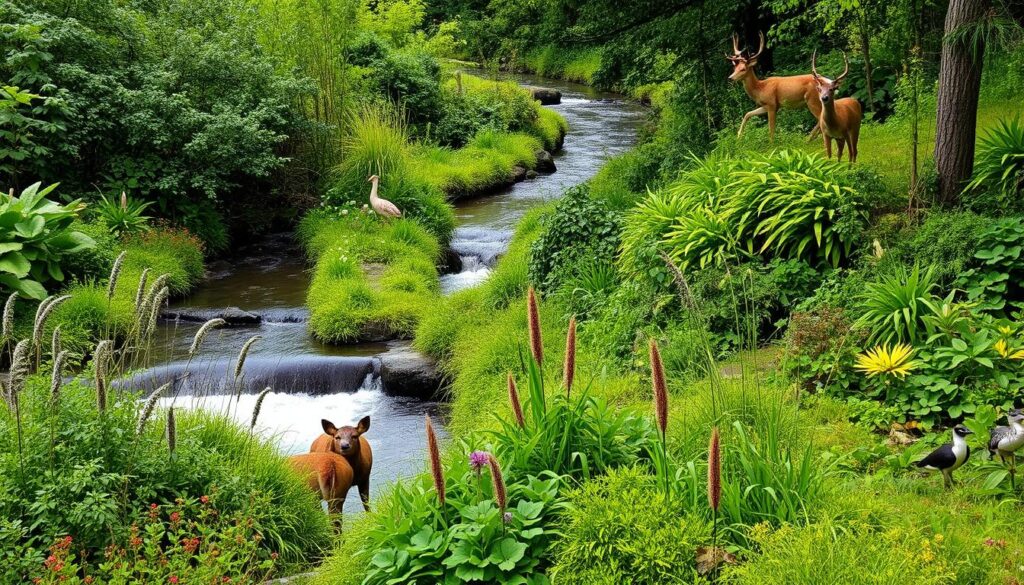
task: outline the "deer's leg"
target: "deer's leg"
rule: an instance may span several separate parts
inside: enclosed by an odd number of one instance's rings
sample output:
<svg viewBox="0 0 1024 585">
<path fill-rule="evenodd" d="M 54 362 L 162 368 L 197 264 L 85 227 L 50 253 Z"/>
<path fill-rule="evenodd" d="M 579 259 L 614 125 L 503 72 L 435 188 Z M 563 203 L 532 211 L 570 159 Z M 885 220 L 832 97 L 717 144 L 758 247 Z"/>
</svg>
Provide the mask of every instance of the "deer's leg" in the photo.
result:
<svg viewBox="0 0 1024 585">
<path fill-rule="evenodd" d="M 808 136 L 807 141 L 809 142 L 813 140 L 820 132 L 820 125 L 815 125 L 812 129 L 812 130 Z"/>
<path fill-rule="evenodd" d="M 763 114 L 767 112 L 766 107 L 762 106 L 745 114 L 742 120 L 737 136 L 741 136 L 746 123 L 750 117 Z"/>
<path fill-rule="evenodd" d="M 847 141 L 843 139 L 836 139 L 837 147 L 837 161 L 841 161 L 846 143 Z M 851 151 L 852 153 L 852 148 Z"/>
<path fill-rule="evenodd" d="M 368 478 L 358 484 L 358 489 L 359 493 L 364 509 L 364 511 L 368 512 L 370 511 L 369 500 L 370 502 L 369 482 Z"/>
<path fill-rule="evenodd" d="M 859 135 L 856 133 L 852 133 L 850 139 L 850 148 L 851 154 L 850 163 L 852 164 L 856 162 L 858 154 L 858 147 Z"/>
<path fill-rule="evenodd" d="M 832 151 L 831 148 L 831 138 L 824 132 L 822 132 L 823 141 L 827 159 L 830 159 Z"/>
<path fill-rule="evenodd" d="M 774 137 L 776 121 L 776 116 L 777 110 L 774 108 L 772 108 L 767 110 L 769 129 L 770 141 L 774 143 Z"/>
</svg>

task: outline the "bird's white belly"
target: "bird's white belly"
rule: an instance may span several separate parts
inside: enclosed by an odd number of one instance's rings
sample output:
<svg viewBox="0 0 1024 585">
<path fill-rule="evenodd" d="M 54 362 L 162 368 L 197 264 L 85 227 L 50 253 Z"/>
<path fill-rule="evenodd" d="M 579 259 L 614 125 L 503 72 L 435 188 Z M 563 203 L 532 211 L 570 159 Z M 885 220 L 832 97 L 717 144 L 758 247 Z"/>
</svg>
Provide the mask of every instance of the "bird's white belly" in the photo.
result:
<svg viewBox="0 0 1024 585">
<path fill-rule="evenodd" d="M 1016 433 L 998 442 L 998 449 L 1002 451 L 1013 452 L 1024 446 L 1024 433 Z"/>
<path fill-rule="evenodd" d="M 968 453 L 966 444 L 959 445 L 955 444 L 952 449 L 956 460 L 955 464 L 950 468 L 950 472 L 956 470 L 966 462 Z"/>
</svg>

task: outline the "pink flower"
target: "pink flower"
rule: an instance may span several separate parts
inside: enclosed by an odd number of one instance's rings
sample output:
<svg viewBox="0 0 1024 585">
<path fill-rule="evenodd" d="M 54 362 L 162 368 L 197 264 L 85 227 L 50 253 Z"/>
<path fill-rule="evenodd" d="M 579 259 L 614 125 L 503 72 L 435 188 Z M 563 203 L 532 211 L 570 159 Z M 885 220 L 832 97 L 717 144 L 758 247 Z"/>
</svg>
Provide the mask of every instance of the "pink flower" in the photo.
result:
<svg viewBox="0 0 1024 585">
<path fill-rule="evenodd" d="M 209 502 L 209 497 L 206 495 L 204 495 L 200 497 L 200 499 L 201 503 L 206 504 L 210 503 Z"/>
<path fill-rule="evenodd" d="M 168 578 L 169 583 L 175 584 L 179 583 L 179 578 L 175 575 L 173 575 Z"/>
</svg>

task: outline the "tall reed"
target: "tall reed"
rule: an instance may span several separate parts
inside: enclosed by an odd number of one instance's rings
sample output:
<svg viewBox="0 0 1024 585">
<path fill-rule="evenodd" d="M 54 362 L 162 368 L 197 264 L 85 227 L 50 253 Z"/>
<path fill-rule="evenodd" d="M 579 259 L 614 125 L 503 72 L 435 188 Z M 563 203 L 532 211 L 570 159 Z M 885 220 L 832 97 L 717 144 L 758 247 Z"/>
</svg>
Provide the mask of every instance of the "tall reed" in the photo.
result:
<svg viewBox="0 0 1024 585">
<path fill-rule="evenodd" d="M 514 377 L 510 371 L 508 374 L 507 381 L 508 395 L 516 423 L 521 429 L 525 429 L 525 421 L 519 396 Z"/>
<path fill-rule="evenodd" d="M 720 437 L 718 427 L 713 427 L 709 443 L 707 482 L 708 501 L 713 513 L 713 525 L 712 548 L 713 554 L 717 555 L 717 544 L 718 514 L 721 502 L 721 471 L 720 448 Z"/>
<path fill-rule="evenodd" d="M 543 356 L 543 348 L 538 303 L 534 288 L 531 286 L 528 291 L 527 307 L 528 311 L 528 323 L 530 348 L 533 359 L 538 366 L 542 366 Z"/>
<path fill-rule="evenodd" d="M 170 460 L 175 460 L 175 456 L 177 437 L 176 421 L 174 411 L 174 406 L 169 406 L 167 413 L 166 435 Z"/>
<path fill-rule="evenodd" d="M 245 362 L 252 347 L 256 342 L 262 339 L 262 336 L 256 335 L 247 340 L 241 349 L 236 361 L 233 373 L 233 382 L 235 386 L 235 399 L 236 409 L 243 389 L 241 382 Z M 230 400 L 228 406 L 230 407 Z"/>
<path fill-rule="evenodd" d="M 447 513 L 445 505 L 446 501 L 446 489 L 438 442 L 429 414 L 425 416 L 425 429 L 427 441 L 429 466 L 434 486 L 440 507 L 445 520 L 447 526 Z"/>
<path fill-rule="evenodd" d="M 160 398 L 165 391 L 174 383 L 170 382 L 159 387 L 148 397 L 141 410 L 137 420 L 135 431 L 136 440 L 141 439 L 147 422 Z"/>
<path fill-rule="evenodd" d="M 41 352 L 42 340 L 46 323 L 56 308 L 71 298 L 70 294 L 57 297 L 50 297 L 42 302 L 38 308 L 33 329 L 32 339 L 32 343 L 35 350 L 36 367 L 38 370 L 41 360 Z"/>
<path fill-rule="evenodd" d="M 14 312 L 16 301 L 18 297 L 18 292 L 13 292 L 8 298 L 4 306 L 2 322 L 2 336 L 4 345 L 14 338 Z"/>
<path fill-rule="evenodd" d="M 669 471 L 667 451 L 668 394 L 664 368 L 656 340 L 652 338 L 649 343 L 649 353 L 652 382 L 652 392 L 656 423 L 659 433 L 661 448 L 659 467 L 659 474 L 664 475 L 664 484 L 666 496 L 669 490 Z"/>
<path fill-rule="evenodd" d="M 127 251 L 122 251 L 117 257 L 112 267 L 108 282 L 107 293 L 107 298 L 108 308 L 113 298 L 125 258 L 127 254 Z"/>
<path fill-rule="evenodd" d="M 569 397 L 571 390 L 575 374 L 576 350 L 576 317 L 572 316 L 569 322 L 566 340 L 566 345 L 563 369 L 563 379 L 567 398 Z"/>
</svg>

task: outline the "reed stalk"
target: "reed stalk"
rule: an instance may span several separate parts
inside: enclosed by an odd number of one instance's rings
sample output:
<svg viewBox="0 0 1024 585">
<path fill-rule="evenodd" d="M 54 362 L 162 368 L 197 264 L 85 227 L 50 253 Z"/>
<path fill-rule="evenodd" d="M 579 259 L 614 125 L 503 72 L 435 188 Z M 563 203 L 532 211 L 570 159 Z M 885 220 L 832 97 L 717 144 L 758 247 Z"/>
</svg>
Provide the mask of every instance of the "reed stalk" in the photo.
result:
<svg viewBox="0 0 1024 585">
<path fill-rule="evenodd" d="M 668 411 L 668 395 L 664 369 L 658 346 L 656 340 L 652 338 L 649 344 L 649 352 L 654 406 L 656 423 L 660 437 L 662 461 L 664 469 L 665 494 L 668 495 L 669 485 L 669 479 L 666 435 L 667 437 Z"/>
<path fill-rule="evenodd" d="M 57 297 L 50 297 L 41 303 L 36 315 L 32 337 L 32 343 L 35 350 L 36 365 L 36 369 L 39 368 L 41 360 L 41 345 L 46 323 L 55 310 L 62 304 L 71 298 L 70 294 Z"/>
<path fill-rule="evenodd" d="M 507 382 L 508 394 L 512 410 L 517 424 L 521 429 L 525 429 L 525 420 L 515 381 L 511 372 L 508 373 Z"/>
<path fill-rule="evenodd" d="M 113 298 L 125 258 L 127 254 L 127 251 L 122 251 L 117 257 L 114 263 L 109 277 L 107 291 L 107 299 L 108 309 Z"/>
<path fill-rule="evenodd" d="M 717 545 L 718 518 L 721 499 L 721 472 L 720 449 L 720 437 L 718 427 L 713 427 L 709 443 L 707 490 L 709 504 L 713 511 L 712 553 L 717 563 L 719 553 Z"/>
<path fill-rule="evenodd" d="M 173 461 L 175 457 L 176 443 L 176 422 L 173 405 L 167 410 L 167 424 L 166 429 L 169 454 L 170 459 Z"/>
<path fill-rule="evenodd" d="M 94 371 L 94 377 L 98 409 L 101 414 L 106 411 L 107 401 L 107 363 L 110 357 L 110 353 L 113 343 L 109 340 L 103 340 L 97 344 L 94 353 L 93 361 Z"/>
<path fill-rule="evenodd" d="M 251 418 L 249 427 L 250 435 L 252 435 L 257 423 L 260 412 L 261 412 L 262 404 L 267 395 L 271 392 L 272 388 L 269 386 L 262 391 L 257 396 Z"/>
<path fill-rule="evenodd" d="M 566 391 L 566 398 L 569 398 L 575 374 L 576 364 L 576 317 L 572 316 L 569 322 L 566 340 L 566 345 L 563 369 L 563 379 Z"/>
<path fill-rule="evenodd" d="M 448 526 L 447 513 L 445 505 L 446 501 L 446 489 L 438 442 L 429 414 L 425 416 L 425 428 L 428 450 L 428 456 L 430 471 L 440 507 L 445 521 L 445 525 Z"/>
<path fill-rule="evenodd" d="M 158 388 L 149 396 L 144 404 L 137 420 L 135 431 L 136 439 L 141 439 L 145 429 L 146 424 L 161 396 L 174 382 L 170 382 L 163 385 Z"/>
<path fill-rule="evenodd" d="M 241 381 L 245 362 L 252 347 L 256 342 L 262 339 L 262 336 L 256 335 L 247 340 L 241 349 L 236 362 L 233 373 L 233 381 L 236 388 L 235 392 L 236 408 L 239 402 L 243 387 Z"/>
<path fill-rule="evenodd" d="M 489 453 L 488 456 L 488 465 L 490 470 L 495 501 L 501 513 L 502 530 L 504 535 L 505 529 L 505 525 L 504 516 L 507 505 L 507 492 L 500 465 L 494 455 Z"/>
<path fill-rule="evenodd" d="M 527 307 L 528 309 L 528 322 L 530 349 L 534 360 L 538 366 L 542 366 L 543 354 L 543 348 L 538 303 L 534 288 L 531 286 L 528 291 Z"/>
</svg>

